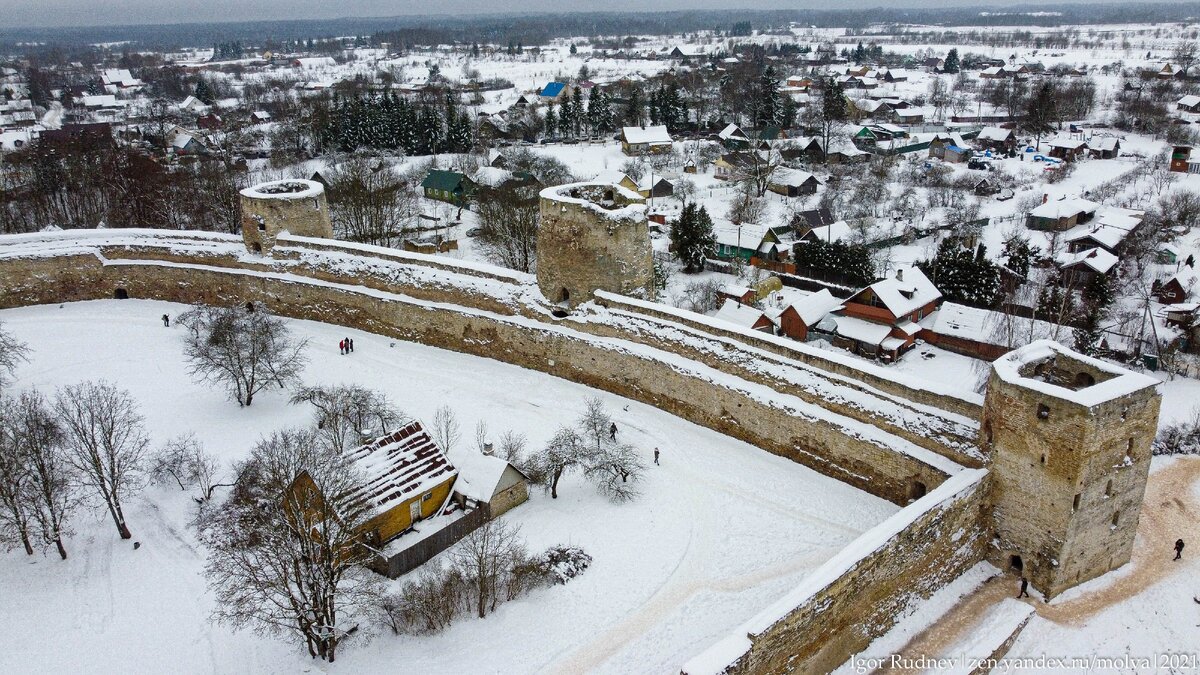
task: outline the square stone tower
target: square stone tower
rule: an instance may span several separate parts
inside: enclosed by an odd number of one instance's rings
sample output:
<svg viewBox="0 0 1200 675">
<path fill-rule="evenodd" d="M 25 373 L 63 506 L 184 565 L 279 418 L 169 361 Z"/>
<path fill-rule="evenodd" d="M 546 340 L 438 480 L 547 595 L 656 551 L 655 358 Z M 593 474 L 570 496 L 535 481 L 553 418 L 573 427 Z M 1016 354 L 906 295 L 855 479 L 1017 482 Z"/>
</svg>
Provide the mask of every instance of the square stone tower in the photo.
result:
<svg viewBox="0 0 1200 675">
<path fill-rule="evenodd" d="M 1034 587 L 1049 597 L 1124 565 L 1130 559 L 1151 459 L 1150 445 L 1156 433 L 1161 398 L 1154 379 L 1071 351 L 1052 341 L 1039 341 L 1005 355 L 994 363 L 987 390 L 981 427 L 981 444 L 991 454 L 991 522 L 994 533 L 992 563 L 1025 575 Z"/>
</svg>

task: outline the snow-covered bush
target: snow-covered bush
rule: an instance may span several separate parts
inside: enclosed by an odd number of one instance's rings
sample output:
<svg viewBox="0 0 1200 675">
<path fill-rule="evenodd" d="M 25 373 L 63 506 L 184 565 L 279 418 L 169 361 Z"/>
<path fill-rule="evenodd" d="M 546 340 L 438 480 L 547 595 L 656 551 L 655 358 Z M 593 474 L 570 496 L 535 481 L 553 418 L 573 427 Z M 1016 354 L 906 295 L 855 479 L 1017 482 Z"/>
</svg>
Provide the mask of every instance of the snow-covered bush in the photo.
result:
<svg viewBox="0 0 1200 675">
<path fill-rule="evenodd" d="M 1152 444 L 1152 455 L 1193 455 L 1200 454 L 1200 410 L 1196 410 L 1191 419 L 1163 427 L 1158 433 Z"/>
<path fill-rule="evenodd" d="M 555 584 L 564 584 L 583 573 L 591 565 L 592 557 L 580 548 L 573 546 L 556 545 L 549 548 L 539 558 L 540 567 L 545 577 Z"/>
</svg>

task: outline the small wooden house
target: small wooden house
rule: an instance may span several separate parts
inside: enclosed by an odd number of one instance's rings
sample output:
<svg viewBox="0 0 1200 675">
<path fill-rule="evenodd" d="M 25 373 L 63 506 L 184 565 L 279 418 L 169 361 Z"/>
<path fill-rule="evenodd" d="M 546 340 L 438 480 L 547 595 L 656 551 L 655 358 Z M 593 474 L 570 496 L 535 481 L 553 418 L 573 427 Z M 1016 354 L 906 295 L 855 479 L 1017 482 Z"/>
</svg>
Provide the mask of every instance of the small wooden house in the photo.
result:
<svg viewBox="0 0 1200 675">
<path fill-rule="evenodd" d="M 673 141 L 666 127 L 662 125 L 657 126 L 623 127 L 621 133 L 622 151 L 627 155 L 659 154 L 669 152 L 672 147 Z"/>
<path fill-rule="evenodd" d="M 431 169 L 421 184 L 426 198 L 445 202 L 456 205 L 461 205 L 470 197 L 474 190 L 473 182 L 461 172 Z"/>
<path fill-rule="evenodd" d="M 348 495 L 348 499 L 361 500 L 369 505 L 373 515 L 361 528 L 373 545 L 383 544 L 409 529 L 416 521 L 436 515 L 449 498 L 458 472 L 418 421 L 412 421 L 401 428 L 368 444 L 347 452 L 346 456 L 362 479 L 359 487 Z"/>
<path fill-rule="evenodd" d="M 843 309 L 842 300 L 833 296 L 828 289 L 822 289 L 798 301 L 789 304 L 779 313 L 776 319 L 780 334 L 802 341 L 808 340 L 812 331 L 832 312 Z"/>
</svg>

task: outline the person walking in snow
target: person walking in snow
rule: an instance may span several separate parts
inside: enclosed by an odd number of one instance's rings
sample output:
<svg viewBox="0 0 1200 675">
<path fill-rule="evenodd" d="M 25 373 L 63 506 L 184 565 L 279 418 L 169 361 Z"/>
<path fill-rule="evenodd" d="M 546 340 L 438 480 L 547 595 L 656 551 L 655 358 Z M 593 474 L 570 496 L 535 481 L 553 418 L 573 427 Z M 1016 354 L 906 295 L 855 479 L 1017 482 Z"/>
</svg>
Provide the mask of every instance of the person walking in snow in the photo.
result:
<svg viewBox="0 0 1200 675">
<path fill-rule="evenodd" d="M 1026 597 L 1026 598 L 1030 597 L 1027 591 L 1028 585 L 1029 584 L 1028 579 L 1023 576 L 1022 575 L 1020 587 L 1020 591 L 1017 598 Z"/>
<path fill-rule="evenodd" d="M 339 350 L 340 354 L 344 355 L 346 352 L 346 346 L 344 338 L 343 340 L 339 341 Z"/>
<path fill-rule="evenodd" d="M 169 327 L 170 325 L 169 315 L 167 314 L 163 314 L 161 318 L 161 319 L 163 323 L 164 327 Z"/>
<path fill-rule="evenodd" d="M 353 340 L 352 338 L 348 338 L 348 347 L 350 352 L 354 352 L 354 345 Z"/>
<path fill-rule="evenodd" d="M 1176 541 L 1174 548 L 1175 552 L 1175 556 L 1173 560 L 1180 560 L 1181 558 L 1182 551 L 1185 545 L 1183 540 L 1181 538 Z"/>
<path fill-rule="evenodd" d="M 615 441 L 617 432 L 617 426 L 614 421 L 610 427 L 609 432 L 610 430 L 610 438 Z"/>
<path fill-rule="evenodd" d="M 350 339 L 347 337 L 343 339 L 343 343 L 345 348 L 345 354 L 349 354 L 351 350 L 350 347 Z"/>
<path fill-rule="evenodd" d="M 654 450 L 654 460 L 653 460 L 655 465 L 660 465 L 659 459 L 660 453 L 659 449 L 656 447 Z"/>
</svg>

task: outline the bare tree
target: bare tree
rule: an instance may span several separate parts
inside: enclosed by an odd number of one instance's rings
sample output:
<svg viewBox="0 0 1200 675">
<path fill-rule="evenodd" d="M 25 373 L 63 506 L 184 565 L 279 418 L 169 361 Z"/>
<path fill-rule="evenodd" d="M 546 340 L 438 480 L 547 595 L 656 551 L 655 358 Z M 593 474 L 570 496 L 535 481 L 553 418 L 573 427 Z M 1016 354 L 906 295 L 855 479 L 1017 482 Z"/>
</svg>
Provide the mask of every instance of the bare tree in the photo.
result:
<svg viewBox="0 0 1200 675">
<path fill-rule="evenodd" d="M 496 264 L 523 272 L 535 272 L 537 259 L 536 250 L 537 238 L 540 222 L 540 208 L 536 195 L 523 194 L 523 188 L 513 189 L 480 188 L 476 202 L 482 231 L 479 240 L 488 259 Z"/>
<path fill-rule="evenodd" d="M 54 410 L 63 433 L 63 440 L 68 460 L 78 473 L 81 481 L 94 490 L 107 508 L 122 539 L 132 538 L 122 508 L 122 500 L 139 492 L 143 483 L 144 458 L 149 441 L 135 403 L 129 393 L 102 381 L 81 383 L 60 389 L 55 399 Z"/>
<path fill-rule="evenodd" d="M 492 454 L 491 442 L 487 425 L 485 421 L 479 420 L 476 424 L 474 431 L 474 438 L 476 449 L 480 454 Z"/>
<path fill-rule="evenodd" d="M 430 431 L 431 438 L 443 452 L 450 452 L 461 436 L 459 424 L 453 411 L 449 406 L 441 406 L 435 413 Z"/>
<path fill-rule="evenodd" d="M 233 483 L 220 483 L 221 465 L 217 458 L 207 451 L 194 433 L 188 433 L 170 440 L 150 459 L 149 473 L 152 478 L 159 481 L 171 479 L 177 483 L 181 490 L 196 489 L 200 496 L 194 498 L 199 504 L 211 500 L 213 492 L 219 487 L 231 487 Z"/>
<path fill-rule="evenodd" d="M 29 350 L 26 344 L 17 339 L 4 329 L 0 323 L 0 384 L 4 383 L 5 377 L 12 374 L 16 367 L 22 362 L 27 360 Z"/>
<path fill-rule="evenodd" d="M 598 398 L 590 398 L 585 403 L 585 409 L 574 427 L 561 427 L 546 446 L 530 458 L 525 467 L 532 480 L 550 489 L 552 498 L 557 498 L 557 489 L 562 476 L 577 468 L 604 494 L 614 501 L 628 501 L 639 495 L 636 485 L 644 473 L 645 464 L 632 446 L 618 442 L 612 430 L 613 421 Z"/>
<path fill-rule="evenodd" d="M 509 462 L 515 464 L 521 464 L 523 459 L 527 441 L 525 435 L 509 430 L 500 437 L 499 456 Z"/>
<path fill-rule="evenodd" d="M 305 644 L 311 657 L 334 662 L 339 645 L 351 634 L 348 628 L 377 606 L 381 582 L 363 566 L 368 554 L 360 530 L 370 516 L 369 501 L 352 497 L 361 483 L 349 463 L 313 431 L 285 429 L 261 440 L 238 472 L 239 478 L 229 497 L 218 507 L 204 512 L 198 521 L 201 537 L 210 550 L 205 573 L 217 600 L 214 618 L 231 626 L 293 637 Z"/>
<path fill-rule="evenodd" d="M 65 452 L 62 430 L 45 398 L 37 392 L 24 392 L 18 401 L 16 435 L 31 472 L 31 492 L 32 508 L 40 528 L 43 544 L 55 546 L 62 560 L 68 557 L 62 538 L 70 534 L 68 521 L 80 503 L 80 496 L 76 487 L 78 474 Z"/>
<path fill-rule="evenodd" d="M 498 591 L 502 586 L 504 576 L 519 561 L 528 557 L 518 527 L 499 520 L 489 520 L 462 539 L 451 552 L 450 557 L 454 564 L 462 572 L 472 589 L 478 616 L 483 619 L 489 611 L 494 611 L 500 599 Z"/>
<path fill-rule="evenodd" d="M 32 535 L 36 516 L 29 499 L 32 489 L 33 476 L 23 445 L 19 439 L 20 412 L 16 400 L 0 392 L 0 464 L 0 542 L 7 544 L 21 544 L 28 555 L 33 555 Z"/>
<path fill-rule="evenodd" d="M 298 380 L 305 361 L 303 353 L 308 341 L 295 339 L 284 321 L 271 315 L 261 306 L 213 307 L 198 305 L 179 317 L 178 322 L 187 328 L 185 354 L 190 364 L 189 371 L 198 380 L 226 384 L 239 405 L 249 406 L 257 393 L 273 387 L 283 388 Z"/>
<path fill-rule="evenodd" d="M 340 238 L 352 241 L 392 247 L 401 243 L 410 222 L 419 211 L 419 200 L 409 177 L 397 174 L 391 166 L 363 157 L 354 157 L 336 166 L 326 174 L 331 219 Z"/>
<path fill-rule="evenodd" d="M 384 393 L 356 385 L 302 387 L 295 392 L 291 399 L 292 404 L 310 403 L 315 409 L 315 426 L 333 447 L 345 450 L 360 446 L 384 435 L 407 421 L 408 417 L 395 407 Z"/>
</svg>

